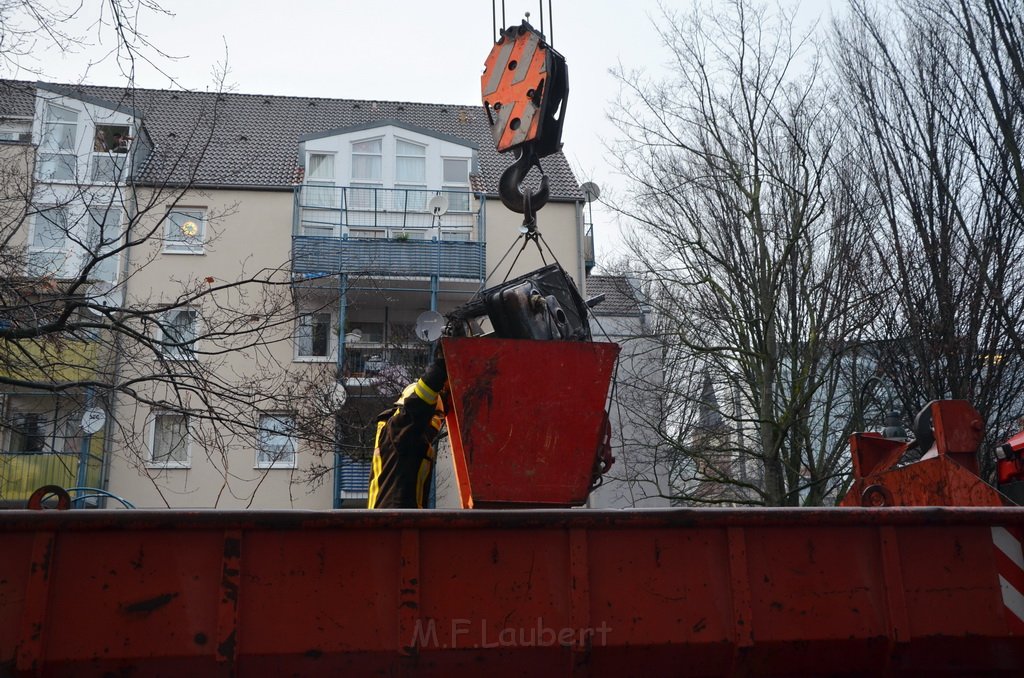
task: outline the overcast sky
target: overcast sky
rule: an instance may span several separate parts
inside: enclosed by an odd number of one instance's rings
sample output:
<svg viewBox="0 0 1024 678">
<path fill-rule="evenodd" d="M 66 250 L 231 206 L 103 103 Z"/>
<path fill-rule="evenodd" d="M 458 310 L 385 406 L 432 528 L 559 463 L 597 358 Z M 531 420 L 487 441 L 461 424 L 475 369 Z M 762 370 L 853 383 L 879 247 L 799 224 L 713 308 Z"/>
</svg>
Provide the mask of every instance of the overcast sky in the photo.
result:
<svg viewBox="0 0 1024 678">
<path fill-rule="evenodd" d="M 242 93 L 308 96 L 461 104 L 480 104 L 480 71 L 493 42 L 491 0 L 291 0 L 287 2 L 261 2 L 250 0 L 163 0 L 168 16 L 146 12 L 139 16 L 139 30 L 157 47 L 175 58 L 158 60 L 159 70 L 140 63 L 136 75 L 137 87 L 207 89 L 214 86 L 214 66 L 227 60 L 229 89 Z M 661 15 L 656 0 L 551 0 L 554 17 L 549 16 L 547 0 L 543 2 L 545 31 L 568 62 L 570 90 L 563 132 L 564 151 L 581 182 L 591 180 L 603 188 L 619 183 L 602 142 L 615 134 L 604 116 L 618 89 L 608 70 L 619 61 L 627 67 L 659 68 L 667 58 L 650 21 Z M 69 54 L 36 51 L 36 67 L 42 80 L 109 85 L 123 84 L 125 78 L 112 58 L 87 68 L 113 46 L 108 32 L 104 39 L 94 24 L 99 15 L 100 0 L 84 0 L 82 23 L 72 29 L 87 38 L 90 46 Z M 605 259 L 619 247 L 618 230 L 608 213 L 598 207 L 594 212 L 598 259 Z M 504 0 L 506 23 L 518 23 L 529 10 L 531 23 L 540 29 L 540 1 Z M 803 0 L 813 14 L 827 6 L 827 0 Z M 694 0 L 664 0 L 667 5 L 686 10 Z M 36 73 L 7 71 L 0 76 L 37 79 Z M 497 0 L 498 23 L 501 23 L 501 0 Z M 66 6 L 77 6 L 77 0 L 64 0 Z M 543 232 L 543 211 L 538 218 Z"/>
</svg>

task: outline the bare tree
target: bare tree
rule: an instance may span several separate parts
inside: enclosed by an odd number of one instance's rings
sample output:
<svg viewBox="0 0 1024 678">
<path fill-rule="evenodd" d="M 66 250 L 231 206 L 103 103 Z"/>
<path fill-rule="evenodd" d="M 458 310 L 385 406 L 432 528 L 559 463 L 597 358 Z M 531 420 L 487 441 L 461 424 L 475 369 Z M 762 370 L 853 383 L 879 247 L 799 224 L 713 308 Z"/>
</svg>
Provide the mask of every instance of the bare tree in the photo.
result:
<svg viewBox="0 0 1024 678">
<path fill-rule="evenodd" d="M 819 56 L 812 43 L 794 37 L 791 19 L 784 14 L 770 15 L 750 1 L 737 0 L 721 13 L 702 7 L 687 17 L 666 10 L 657 28 L 673 60 L 671 74 L 663 81 L 650 81 L 638 73 L 616 72 L 623 89 L 613 116 L 623 138 L 615 152 L 632 186 L 618 209 L 639 226 L 629 245 L 650 286 L 666 362 L 664 435 L 681 459 L 672 498 L 681 503 L 819 504 L 837 495 L 845 481 L 845 435 L 850 429 L 850 402 L 837 397 L 839 367 L 874 311 L 870 292 L 857 283 L 865 271 L 859 256 L 866 244 L 859 178 L 840 153 L 841 129 L 819 70 Z"/>
<path fill-rule="evenodd" d="M 43 45 L 62 50 L 77 50 L 87 38 L 63 27 L 95 9 L 89 39 L 107 42 L 126 79 L 121 87 L 42 86 L 22 81 L 1 81 L 5 106 L 21 106 L 42 123 L 33 144 L 0 144 L 0 371 L 7 452 L 50 453 L 66 479 L 98 486 L 111 454 L 149 479 L 163 497 L 166 471 L 152 466 L 154 452 L 141 424 L 154 411 L 173 422 L 187 422 L 189 437 L 222 477 L 220 492 L 251 503 L 265 476 L 253 478 L 251 461 L 244 482 L 232 465 L 233 451 L 258 448 L 268 433 L 265 412 L 296 413 L 288 421 L 307 419 L 322 411 L 325 391 L 336 387 L 311 370 L 297 373 L 281 361 L 282 346 L 290 346 L 296 318 L 286 253 L 279 262 L 251 263 L 243 252 L 229 269 L 198 275 L 192 272 L 163 281 L 157 289 L 142 281 L 167 249 L 188 247 L 200 228 L 207 246 L 217 244 L 221 225 L 232 216 L 232 204 L 210 210 L 198 224 L 179 206 L 204 194 L 200 186 L 221 183 L 211 172 L 210 152 L 238 127 L 223 97 L 225 65 L 213 92 L 199 99 L 172 133 L 154 139 L 137 115 L 172 103 L 175 93 L 141 90 L 134 87 L 134 64 L 165 57 L 138 26 L 146 13 L 164 12 L 157 3 L 119 0 L 60 10 L 35 2 L 0 2 L 0 59 L 8 69 L 32 69 L 31 54 Z M 0 480 L 17 484 L 17 497 L 5 496 L 0 481 L 0 500 L 14 500 L 37 479 L 46 482 L 51 469 L 24 463 L 28 456 L 4 454 Z M 82 413 L 96 408 L 113 412 L 102 431 L 83 432 Z M 61 101 L 78 97 L 90 103 L 74 115 L 91 117 L 82 125 L 62 119 Z M 80 129 L 96 129 L 96 140 L 75 137 Z M 222 163 L 213 170 L 228 178 L 236 168 Z M 132 140 L 122 110 L 134 112 Z M 307 482 L 304 474 L 296 470 L 295 483 Z"/>
<path fill-rule="evenodd" d="M 903 3 L 893 15 L 880 14 L 870 2 L 852 0 L 848 17 L 834 31 L 836 63 L 847 103 L 847 125 L 857 140 L 851 151 L 869 181 L 868 203 L 877 207 L 877 228 L 872 231 L 872 246 L 883 264 L 876 269 L 888 289 L 886 313 L 866 331 L 872 342 L 864 355 L 875 363 L 880 381 L 893 389 L 888 398 L 907 420 L 928 401 L 938 398 L 969 399 L 987 418 L 991 442 L 1010 433 L 1022 411 L 1021 326 L 1023 312 L 1019 252 L 1024 240 L 1020 148 L 1021 123 L 1020 72 L 1020 8 L 1017 2 L 978 0 Z"/>
</svg>

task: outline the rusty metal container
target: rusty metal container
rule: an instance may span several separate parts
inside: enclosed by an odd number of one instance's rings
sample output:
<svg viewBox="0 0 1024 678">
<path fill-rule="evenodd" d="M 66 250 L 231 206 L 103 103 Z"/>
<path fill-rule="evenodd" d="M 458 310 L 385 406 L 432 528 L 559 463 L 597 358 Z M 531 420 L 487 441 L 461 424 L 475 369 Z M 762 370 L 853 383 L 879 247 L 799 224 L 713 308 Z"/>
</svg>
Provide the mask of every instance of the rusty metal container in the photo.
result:
<svg viewBox="0 0 1024 678">
<path fill-rule="evenodd" d="M 608 512 L 586 511 L 336 512 L 0 511 L 0 676 L 205 676 L 264 675 L 583 676 L 858 675 L 1023 675 L 1024 623 L 1015 614 L 1006 591 L 1024 580 L 1018 569 L 1024 508 L 853 508 L 849 509 L 721 509 Z"/>
<path fill-rule="evenodd" d="M 452 405 L 447 420 L 461 502 L 467 508 L 511 506 L 564 507 L 581 505 L 586 501 L 605 424 L 605 406 L 619 346 L 612 343 L 522 340 L 487 338 L 445 338 L 443 344 L 448 371 Z"/>
</svg>

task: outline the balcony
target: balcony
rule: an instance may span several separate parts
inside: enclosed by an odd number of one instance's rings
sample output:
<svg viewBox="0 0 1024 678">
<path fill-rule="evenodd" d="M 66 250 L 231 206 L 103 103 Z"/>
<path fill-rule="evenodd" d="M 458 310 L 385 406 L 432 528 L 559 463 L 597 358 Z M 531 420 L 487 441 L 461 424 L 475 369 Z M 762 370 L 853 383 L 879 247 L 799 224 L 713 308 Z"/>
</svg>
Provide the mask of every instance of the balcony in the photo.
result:
<svg viewBox="0 0 1024 678">
<path fill-rule="evenodd" d="M 466 191 L 432 191 L 417 189 L 387 189 L 372 187 L 342 187 L 306 184 L 296 188 L 293 227 L 292 267 L 293 273 L 311 276 L 350 273 L 403 277 L 415 277 L 437 275 L 443 278 L 482 280 L 485 274 L 485 242 L 482 199 Z M 448 211 L 436 218 L 428 209 L 428 203 L 437 194 L 448 198 Z"/>
</svg>

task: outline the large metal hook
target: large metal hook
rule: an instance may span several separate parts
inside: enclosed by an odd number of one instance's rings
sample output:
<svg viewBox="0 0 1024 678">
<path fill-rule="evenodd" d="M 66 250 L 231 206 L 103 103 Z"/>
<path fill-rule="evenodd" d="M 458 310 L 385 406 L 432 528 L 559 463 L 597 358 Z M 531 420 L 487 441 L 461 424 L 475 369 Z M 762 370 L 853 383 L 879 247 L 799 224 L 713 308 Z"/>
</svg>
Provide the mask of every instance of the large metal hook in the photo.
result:
<svg viewBox="0 0 1024 678">
<path fill-rule="evenodd" d="M 550 195 L 548 177 L 543 172 L 534 149 L 529 145 L 521 151 L 517 160 L 502 173 L 499 182 L 499 195 L 504 205 L 509 209 L 515 212 L 524 214 L 526 218 L 524 223 L 533 221 L 535 212 L 543 207 L 548 200 Z M 528 196 L 524 194 L 520 185 L 534 165 L 541 171 L 541 180 L 539 189 L 535 192 L 531 192 Z"/>
</svg>

